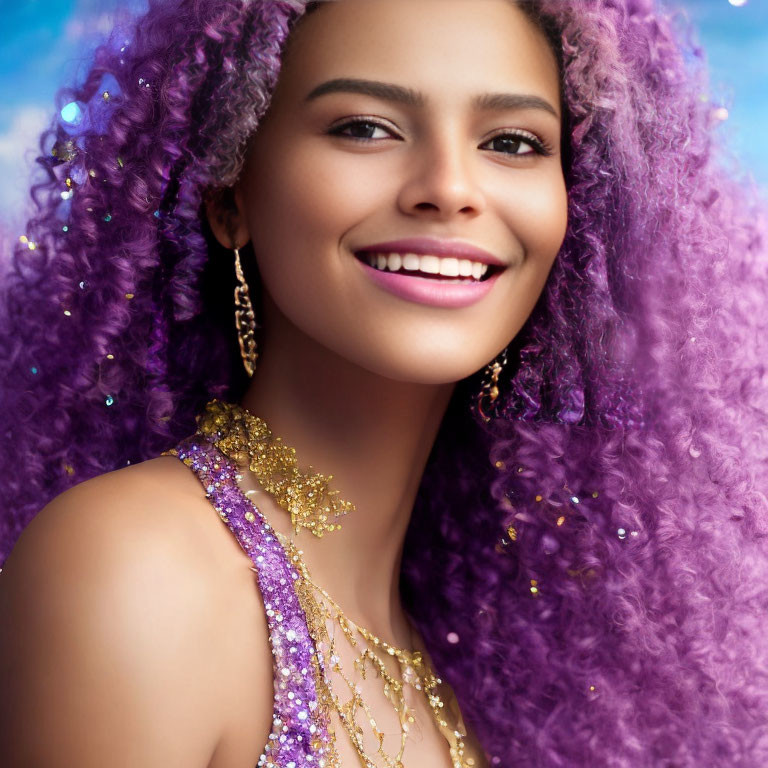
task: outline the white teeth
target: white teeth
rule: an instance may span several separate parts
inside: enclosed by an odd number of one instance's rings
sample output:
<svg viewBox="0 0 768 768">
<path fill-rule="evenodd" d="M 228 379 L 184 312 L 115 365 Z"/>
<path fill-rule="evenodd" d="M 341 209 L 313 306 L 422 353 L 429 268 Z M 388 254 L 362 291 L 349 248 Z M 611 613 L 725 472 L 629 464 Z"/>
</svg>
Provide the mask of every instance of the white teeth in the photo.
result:
<svg viewBox="0 0 768 768">
<path fill-rule="evenodd" d="M 402 258 L 402 267 L 407 270 L 414 271 L 418 271 L 420 267 L 419 255 L 408 253 L 410 254 L 404 254 Z"/>
<path fill-rule="evenodd" d="M 440 257 L 429 255 L 421 255 L 419 258 L 419 271 L 431 274 L 440 274 Z"/>
<path fill-rule="evenodd" d="M 459 276 L 459 266 L 458 259 L 454 258 L 445 258 L 440 260 L 440 275 L 454 277 Z"/>
<path fill-rule="evenodd" d="M 391 271 L 396 271 L 400 269 L 402 265 L 402 257 L 400 253 L 395 253 L 389 255 L 387 259 L 387 268 Z"/>
<path fill-rule="evenodd" d="M 480 280 L 490 267 L 486 264 L 472 261 L 468 259 L 458 259 L 454 257 L 439 257 L 435 255 L 422 255 L 410 253 L 405 254 L 395 253 L 388 254 L 380 253 L 366 253 L 366 259 L 369 264 L 377 269 L 395 272 L 402 269 L 409 271 L 418 271 L 428 274 L 438 274 L 448 277 L 470 277 L 476 280 Z"/>
</svg>

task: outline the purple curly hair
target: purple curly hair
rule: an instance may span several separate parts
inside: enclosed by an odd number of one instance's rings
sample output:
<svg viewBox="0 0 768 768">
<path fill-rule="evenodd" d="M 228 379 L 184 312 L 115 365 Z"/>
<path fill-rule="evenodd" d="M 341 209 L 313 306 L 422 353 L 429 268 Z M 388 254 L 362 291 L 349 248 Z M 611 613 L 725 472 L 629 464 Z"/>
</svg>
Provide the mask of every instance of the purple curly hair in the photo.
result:
<svg viewBox="0 0 768 768">
<path fill-rule="evenodd" d="M 561 62 L 570 213 L 567 237 L 534 313 L 513 343 L 493 416 L 486 424 L 468 408 L 483 372 L 458 383 L 430 457 L 406 540 L 401 584 L 404 602 L 494 766 L 692 766 L 762 768 L 768 764 L 768 580 L 768 501 L 760 483 L 767 465 L 765 221 L 757 196 L 721 170 L 702 55 L 677 17 L 645 0 L 536 0 L 519 3 L 547 34 Z M 2 290 L 0 451 L 5 472 L 0 534 L 3 560 L 28 520 L 54 495 L 92 476 L 158 455 L 195 430 L 195 416 L 210 397 L 239 401 L 248 383 L 241 368 L 230 303 L 235 280 L 204 217 L 207 195 L 225 195 L 242 168 L 246 140 L 267 108 L 288 34 L 305 9 L 305 0 L 152 0 L 147 14 L 100 46 L 83 84 L 58 96 L 83 110 L 79 127 L 58 120 L 42 137 L 39 163 L 48 175 L 31 189 L 38 211 L 16 249 Z"/>
</svg>

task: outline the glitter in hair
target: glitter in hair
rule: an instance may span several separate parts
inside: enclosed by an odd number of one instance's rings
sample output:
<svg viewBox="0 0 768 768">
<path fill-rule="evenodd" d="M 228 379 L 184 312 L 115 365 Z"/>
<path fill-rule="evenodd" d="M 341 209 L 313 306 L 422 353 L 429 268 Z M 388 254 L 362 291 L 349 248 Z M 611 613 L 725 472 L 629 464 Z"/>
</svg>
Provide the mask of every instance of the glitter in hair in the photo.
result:
<svg viewBox="0 0 768 768">
<path fill-rule="evenodd" d="M 404 601 L 494 766 L 764 766 L 768 764 L 768 647 L 764 640 L 768 601 L 766 469 L 765 219 L 754 191 L 723 173 L 701 52 L 679 18 L 648 0 L 544 0 L 521 5 L 550 41 L 561 62 L 570 213 L 567 236 L 534 312 L 511 346 L 496 418 L 483 425 L 470 416 L 469 403 L 480 387 L 480 371 L 457 386 L 428 462 L 406 540 L 401 584 Z M 84 81 L 59 93 L 59 106 L 76 105 L 41 136 L 40 173 L 30 191 L 38 209 L 15 248 L 2 287 L 0 450 L 3 464 L 2 557 L 6 556 L 22 529 L 47 501 L 70 486 L 104 472 L 157 456 L 195 430 L 194 416 L 212 396 L 237 402 L 247 387 L 234 331 L 231 260 L 209 231 L 202 207 L 212 194 L 224 199 L 242 167 L 246 143 L 268 106 L 287 41 L 305 3 L 274 0 L 176 0 L 150 3 L 149 12 L 99 46 Z"/>
</svg>

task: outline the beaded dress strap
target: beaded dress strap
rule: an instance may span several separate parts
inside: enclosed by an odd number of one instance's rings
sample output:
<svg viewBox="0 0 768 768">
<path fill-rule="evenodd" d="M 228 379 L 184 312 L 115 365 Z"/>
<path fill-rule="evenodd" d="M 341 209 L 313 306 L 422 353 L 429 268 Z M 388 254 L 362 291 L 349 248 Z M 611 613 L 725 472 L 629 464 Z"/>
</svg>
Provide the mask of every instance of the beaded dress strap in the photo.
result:
<svg viewBox="0 0 768 768">
<path fill-rule="evenodd" d="M 270 525 L 237 484 L 237 466 L 216 447 L 211 438 L 198 432 L 161 455 L 175 455 L 194 471 L 223 522 L 228 526 L 254 564 L 267 615 L 271 649 L 274 659 L 274 691 L 275 705 L 268 745 L 257 764 L 266 768 L 298 768 L 331 766 L 329 758 L 334 752 L 327 713 L 319 705 L 315 675 L 322 672 L 322 659 L 316 652 L 293 583 L 300 578 Z"/>
</svg>

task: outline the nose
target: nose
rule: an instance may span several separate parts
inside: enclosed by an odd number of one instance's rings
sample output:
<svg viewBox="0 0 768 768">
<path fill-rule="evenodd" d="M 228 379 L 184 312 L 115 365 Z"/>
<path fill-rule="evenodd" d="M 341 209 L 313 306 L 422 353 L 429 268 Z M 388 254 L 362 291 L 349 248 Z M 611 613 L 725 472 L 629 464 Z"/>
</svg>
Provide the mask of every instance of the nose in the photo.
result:
<svg viewBox="0 0 768 768">
<path fill-rule="evenodd" d="M 414 145 L 412 155 L 408 158 L 409 167 L 405 181 L 400 190 L 398 204 L 402 211 L 409 215 L 425 215 L 436 220 L 449 220 L 459 214 L 468 217 L 478 216 L 485 207 L 486 203 L 483 191 L 477 179 L 477 169 L 474 163 L 473 150 L 447 129 L 438 136 L 434 136 Z"/>
</svg>

